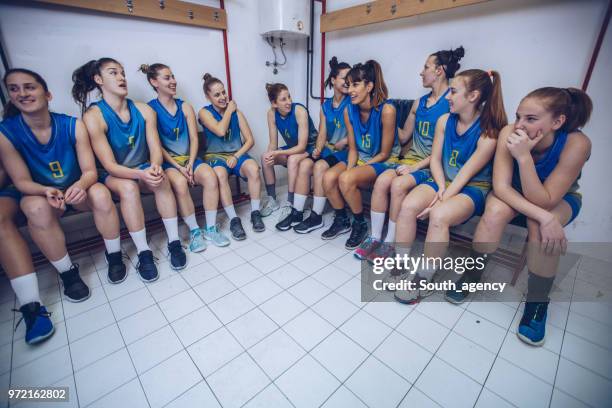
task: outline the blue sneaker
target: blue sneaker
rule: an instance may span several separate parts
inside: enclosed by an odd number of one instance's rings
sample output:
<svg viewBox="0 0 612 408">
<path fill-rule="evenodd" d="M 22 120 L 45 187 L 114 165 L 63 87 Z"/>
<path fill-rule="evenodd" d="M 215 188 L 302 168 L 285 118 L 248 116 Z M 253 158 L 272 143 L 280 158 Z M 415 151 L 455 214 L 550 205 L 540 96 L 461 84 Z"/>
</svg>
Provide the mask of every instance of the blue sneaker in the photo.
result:
<svg viewBox="0 0 612 408">
<path fill-rule="evenodd" d="M 216 225 L 207 227 L 204 233 L 205 238 L 210 241 L 216 246 L 220 247 L 224 247 L 230 245 L 230 241 L 228 237 L 221 233 Z"/>
<path fill-rule="evenodd" d="M 15 309 L 12 310 L 22 312 L 22 317 L 17 324 L 16 330 L 22 320 L 25 321 L 26 327 L 26 332 L 25 339 L 26 343 L 31 345 L 39 343 L 50 337 L 54 332 L 54 327 L 50 317 L 51 313 L 47 312 L 46 308 L 37 302 L 31 302 L 20 307 L 19 311 Z"/>
<path fill-rule="evenodd" d="M 189 247 L 190 251 L 195 253 L 204 251 L 207 247 L 206 241 L 204 237 L 201 229 L 198 228 L 190 231 L 190 242 Z"/>
<path fill-rule="evenodd" d="M 525 305 L 523 316 L 519 324 L 517 335 L 519 339 L 528 344 L 535 346 L 540 346 L 544 344 L 546 319 L 547 319 L 547 314 L 548 302 L 526 302 Z"/>
<path fill-rule="evenodd" d="M 138 253 L 138 259 L 137 270 L 142 281 L 147 282 L 151 282 L 155 281 L 159 278 L 159 274 L 155 264 L 153 254 L 151 250 L 146 250 Z"/>
</svg>

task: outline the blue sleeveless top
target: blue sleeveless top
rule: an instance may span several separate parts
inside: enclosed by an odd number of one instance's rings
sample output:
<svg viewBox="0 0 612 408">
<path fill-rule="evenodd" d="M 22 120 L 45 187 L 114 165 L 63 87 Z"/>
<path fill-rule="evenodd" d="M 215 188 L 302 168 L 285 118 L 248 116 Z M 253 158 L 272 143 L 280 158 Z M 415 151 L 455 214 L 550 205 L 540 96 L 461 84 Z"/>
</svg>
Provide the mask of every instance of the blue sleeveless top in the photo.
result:
<svg viewBox="0 0 612 408">
<path fill-rule="evenodd" d="M 3 120 L 0 124 L 0 130 L 8 139 L 19 153 L 28 167 L 33 181 L 46 186 L 55 187 L 61 190 L 68 188 L 81 177 L 81 173 L 76 150 L 76 118 L 64 114 L 50 113 L 52 133 L 47 144 L 41 144 L 23 119 L 22 114 Z"/>
<path fill-rule="evenodd" d="M 307 109 L 301 103 L 292 103 L 291 110 L 289 114 L 284 118 L 276 109 L 275 114 L 275 123 L 278 130 L 286 144 L 290 148 L 296 146 L 298 143 L 298 125 L 295 113 L 296 106 L 302 106 L 306 111 L 308 115 L 308 139 L 306 148 L 309 152 L 314 148 L 318 134 L 318 133 L 310 116 Z"/>
<path fill-rule="evenodd" d="M 536 161 L 534 159 L 536 172 L 541 182 L 544 182 L 553 171 L 557 165 L 568 138 L 568 131 L 558 130 L 555 134 L 554 142 L 542 156 Z M 512 186 L 518 191 L 522 192 L 519 167 L 517 162 L 513 159 L 513 167 Z M 576 193 L 579 187 L 578 182 L 579 176 L 570 187 L 568 193 Z"/>
<path fill-rule="evenodd" d="M 359 105 L 351 104 L 347 107 L 350 121 L 353 128 L 354 136 L 360 160 L 365 161 L 369 161 L 380 152 L 382 145 L 382 112 L 385 104 L 393 104 L 386 100 L 376 107 L 372 108 L 368 119 L 366 123 L 362 123 L 360 117 L 360 109 Z M 398 155 L 401 148 L 399 144 L 398 133 L 397 127 L 395 127 L 394 136 L 394 142 L 390 157 L 391 158 Z"/>
<path fill-rule="evenodd" d="M 162 145 L 172 156 L 185 156 L 189 155 L 190 142 L 187 121 L 182 109 L 183 100 L 175 99 L 177 110 L 175 114 L 171 115 L 161 102 L 156 98 L 147 103 L 157 113 L 157 127 Z"/>
<path fill-rule="evenodd" d="M 333 108 L 333 98 L 326 99 L 322 106 L 322 110 L 325 117 L 327 136 L 327 143 L 334 144 L 347 136 L 347 130 L 344 121 L 344 110 L 350 103 L 350 98 L 346 95 L 340 103 L 337 108 Z"/>
<path fill-rule="evenodd" d="M 207 141 L 206 153 L 233 153 L 239 150 L 243 146 L 239 124 L 239 119 L 236 111 L 232 113 L 228 129 L 224 137 L 220 137 L 210 130 L 202 123 Z M 222 120 L 223 116 L 211 104 L 203 108 L 208 110 L 218 122 Z"/>
<path fill-rule="evenodd" d="M 443 167 L 446 180 L 452 182 L 460 170 L 476 150 L 478 142 L 482 133 L 480 125 L 480 117 L 478 117 L 468 130 L 461 135 L 457 134 L 458 115 L 451 113 L 448 118 L 446 125 L 442 156 Z M 492 161 L 490 161 L 469 181 L 468 185 L 479 188 L 483 190 L 488 190 L 491 188 L 492 172 Z"/>
<path fill-rule="evenodd" d="M 433 140 L 435 133 L 436 123 L 440 116 L 450 111 L 448 100 L 444 97 L 449 93 L 449 89 L 431 106 L 427 108 L 427 100 L 432 93 L 425 95 L 420 98 L 416 111 L 415 122 L 412 139 L 412 145 L 406 157 L 413 157 L 422 160 L 431 155 Z"/>
<path fill-rule="evenodd" d="M 116 160 L 118 164 L 128 167 L 133 168 L 137 167 L 149 160 L 149 152 L 146 137 L 146 128 L 145 121 L 142 115 L 131 99 L 127 99 L 128 108 L 130 113 L 130 119 L 127 123 L 123 122 L 117 114 L 108 104 L 104 99 L 92 104 L 98 106 L 107 125 L 107 138 Z"/>
</svg>

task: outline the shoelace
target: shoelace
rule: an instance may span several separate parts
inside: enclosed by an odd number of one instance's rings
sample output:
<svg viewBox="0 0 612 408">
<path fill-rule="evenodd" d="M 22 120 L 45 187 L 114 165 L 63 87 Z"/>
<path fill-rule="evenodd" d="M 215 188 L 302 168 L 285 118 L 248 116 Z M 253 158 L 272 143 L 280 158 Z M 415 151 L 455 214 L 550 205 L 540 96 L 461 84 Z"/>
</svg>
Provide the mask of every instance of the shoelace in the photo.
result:
<svg viewBox="0 0 612 408">
<path fill-rule="evenodd" d="M 287 217 L 292 212 L 293 208 L 291 205 L 287 204 L 286 204 L 281 207 L 277 216 L 277 221 L 280 221 Z"/>
<path fill-rule="evenodd" d="M 48 317 L 52 316 L 52 312 L 43 312 L 39 310 L 37 316 Z M 24 316 L 22 312 L 22 316 L 18 321 L 17 324 L 15 327 L 14 331 L 15 333 L 20 324 L 24 319 Z M 21 312 L 19 309 L 12 309 L 13 312 Z"/>
</svg>

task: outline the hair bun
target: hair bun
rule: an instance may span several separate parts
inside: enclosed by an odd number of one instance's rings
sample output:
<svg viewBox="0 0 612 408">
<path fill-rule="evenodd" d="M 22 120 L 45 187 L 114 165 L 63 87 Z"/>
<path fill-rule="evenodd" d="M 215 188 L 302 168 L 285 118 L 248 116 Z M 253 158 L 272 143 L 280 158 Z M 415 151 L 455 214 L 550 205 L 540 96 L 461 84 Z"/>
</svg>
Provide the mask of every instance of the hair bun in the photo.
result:
<svg viewBox="0 0 612 408">
<path fill-rule="evenodd" d="M 141 64 L 139 68 L 139 70 L 143 73 L 147 74 L 150 66 L 147 64 Z"/>
<path fill-rule="evenodd" d="M 268 83 L 266 83 L 265 86 L 266 91 L 270 91 L 272 89 L 273 85 L 274 84 Z"/>
<path fill-rule="evenodd" d="M 451 50 L 452 56 L 453 54 L 454 59 L 458 61 L 460 59 L 464 57 L 465 53 L 464 47 L 462 46 L 461 46 L 454 50 Z"/>
<path fill-rule="evenodd" d="M 206 73 L 204 74 L 202 79 L 205 81 L 206 81 L 211 78 L 212 78 L 212 75 L 210 73 Z"/>
<path fill-rule="evenodd" d="M 338 66 L 338 60 L 336 56 L 333 56 L 329 62 L 330 67 L 333 69 Z"/>
</svg>

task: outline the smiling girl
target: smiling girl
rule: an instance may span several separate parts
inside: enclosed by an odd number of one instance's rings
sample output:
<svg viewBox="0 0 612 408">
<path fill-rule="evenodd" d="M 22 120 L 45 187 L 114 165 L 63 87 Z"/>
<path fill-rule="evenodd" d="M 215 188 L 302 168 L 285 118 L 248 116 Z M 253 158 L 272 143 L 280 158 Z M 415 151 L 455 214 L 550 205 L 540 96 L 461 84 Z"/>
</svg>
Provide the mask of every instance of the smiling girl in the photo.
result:
<svg viewBox="0 0 612 408">
<path fill-rule="evenodd" d="M 450 227 L 466 222 L 472 217 L 483 214 L 485 199 L 491 187 L 492 158 L 495 152 L 499 132 L 507 123 L 502 96 L 500 75 L 495 71 L 471 69 L 459 73 L 452 79 L 448 99 L 451 113 L 443 115 L 437 121 L 430 162 L 432 178 L 425 180 L 411 191 L 403 201 L 398 219 L 397 232 L 397 241 L 404 245 L 397 249 L 398 255 L 409 255 L 411 246 L 415 239 L 417 219 L 429 218 L 424 255 L 430 258 L 443 258 L 448 246 Z M 404 303 L 415 303 L 432 293 L 428 291 L 418 289 L 395 292 L 395 300 Z M 422 267 L 414 273 L 413 280 L 419 287 L 421 281 L 430 282 L 436 270 L 430 267 Z M 401 280 L 407 275 L 400 275 Z"/>
<path fill-rule="evenodd" d="M 532 345 L 543 345 L 549 296 L 557 270 L 560 253 L 564 252 L 567 242 L 563 228 L 575 219 L 581 208 L 581 196 L 578 192 L 578 179 L 591 151 L 591 141 L 579 130 L 588 122 L 593 105 L 587 94 L 576 88 L 545 87 L 533 91 L 523 98 L 517 109 L 515 123 L 507 126 L 501 132 L 495 158 L 493 178 L 493 191 L 487 198 L 485 212 L 477 227 L 473 241 L 473 257 L 482 257 L 496 250 L 506 225 L 518 215 L 528 228 L 528 288 L 523 316 L 520 322 L 517 334 L 520 339 Z M 470 269 L 460 277 L 460 283 L 480 281 L 483 270 Z M 467 292 L 446 292 L 446 299 L 454 303 L 462 303 L 467 298 Z"/>
<path fill-rule="evenodd" d="M 168 176 L 177 201 L 179 211 L 190 230 L 190 251 L 195 252 L 200 252 L 206 249 L 205 238 L 212 241 L 216 246 L 224 246 L 229 245 L 229 240 L 217 230 L 216 219 L 219 194 L 217 179 L 211 168 L 197 157 L 198 149 L 198 138 L 196 118 L 193 107 L 188 103 L 176 98 L 176 88 L 177 82 L 171 69 L 163 64 L 158 63 L 150 65 L 142 64 L 140 70 L 147 75 L 149 83 L 159 96 L 147 103 L 157 113 L 157 128 L 161 140 L 164 162 L 162 166 Z M 194 204 L 188 187 L 196 184 L 203 186 L 203 199 L 207 226 L 203 235 L 196 220 Z"/>
<path fill-rule="evenodd" d="M 138 252 L 138 263 L 137 268 L 140 278 L 147 283 L 157 280 L 159 276 L 152 252 L 147 243 L 144 219 L 144 213 L 140 196 L 141 192 L 152 192 L 155 198 L 157 209 L 161 216 L 168 238 L 168 250 L 170 257 L 170 264 L 173 269 L 185 269 L 187 260 L 179 239 L 176 202 L 170 183 L 161 165 L 163 161 L 162 150 L 157 130 L 156 113 L 146 104 L 127 99 L 128 93 L 127 82 L 122 65 L 112 58 L 102 58 L 98 60 L 91 60 L 74 71 L 72 95 L 83 111 L 83 119 L 89 132 L 94 151 L 103 168 L 99 169 L 98 179 L 119 197 L 122 215 Z M 95 89 L 99 89 L 102 99 L 87 106 L 88 94 Z"/>
</svg>

